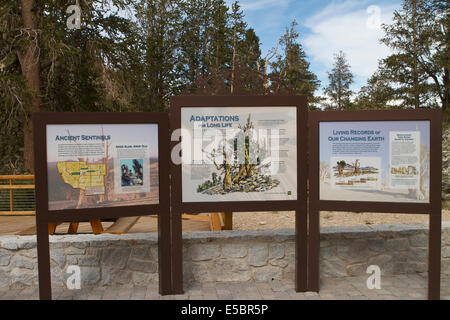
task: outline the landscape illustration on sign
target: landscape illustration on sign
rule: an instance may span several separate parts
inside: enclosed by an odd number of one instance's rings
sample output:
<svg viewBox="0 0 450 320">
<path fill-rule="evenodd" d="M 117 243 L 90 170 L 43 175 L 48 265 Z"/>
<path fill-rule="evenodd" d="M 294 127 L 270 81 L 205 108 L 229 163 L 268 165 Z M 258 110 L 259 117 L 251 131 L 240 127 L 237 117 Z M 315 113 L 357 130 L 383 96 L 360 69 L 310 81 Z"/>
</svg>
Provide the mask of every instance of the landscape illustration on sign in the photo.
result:
<svg viewBox="0 0 450 320">
<path fill-rule="evenodd" d="M 400 175 L 407 175 L 405 176 L 412 175 L 410 176 L 418 175 L 418 170 L 416 166 L 409 165 L 407 166 L 391 167 L 391 174 Z"/>
<path fill-rule="evenodd" d="M 374 158 L 370 165 L 365 158 L 345 159 L 339 159 L 333 158 L 332 160 L 335 164 L 333 167 L 333 174 L 334 186 L 349 187 L 355 186 L 359 187 L 362 186 L 377 185 L 380 179 L 379 174 L 380 170 L 378 166 L 377 168 L 374 163 L 379 162 L 379 159 Z"/>
<path fill-rule="evenodd" d="M 210 152 L 203 150 L 207 157 L 214 165 L 216 172 L 212 172 L 211 179 L 206 181 L 197 187 L 197 192 L 209 195 L 226 194 L 234 192 L 263 192 L 277 187 L 280 183 L 278 179 L 273 179 L 269 173 L 270 161 L 266 161 L 266 154 L 267 142 L 260 143 L 253 136 L 253 132 L 254 126 L 251 120 L 251 114 L 249 114 L 245 125 L 238 125 L 239 131 L 232 141 L 225 141 L 216 149 L 214 149 Z"/>
</svg>

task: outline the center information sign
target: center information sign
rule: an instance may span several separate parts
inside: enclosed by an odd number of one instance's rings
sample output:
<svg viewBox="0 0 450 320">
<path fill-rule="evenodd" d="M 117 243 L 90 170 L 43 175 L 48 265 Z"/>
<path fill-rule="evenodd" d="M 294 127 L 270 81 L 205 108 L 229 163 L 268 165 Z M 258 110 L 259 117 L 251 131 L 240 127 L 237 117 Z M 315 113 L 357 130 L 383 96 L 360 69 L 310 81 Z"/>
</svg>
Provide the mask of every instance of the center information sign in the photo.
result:
<svg viewBox="0 0 450 320">
<path fill-rule="evenodd" d="M 307 199 L 306 195 L 307 159 L 306 145 L 307 141 L 307 104 L 305 96 L 180 96 L 172 99 L 171 106 L 172 187 L 171 192 L 172 214 L 172 268 L 173 290 L 177 293 L 183 293 L 181 217 L 182 213 L 235 212 L 273 211 L 296 211 L 296 259 L 295 286 L 297 291 L 306 291 L 307 269 Z"/>
<path fill-rule="evenodd" d="M 183 148 L 182 183 L 182 190 L 183 202 L 257 201 L 280 200 L 297 200 L 297 136 L 296 107 L 262 107 L 258 108 L 238 107 L 194 108 L 181 109 L 181 125 L 183 137 L 190 138 L 191 144 Z"/>
</svg>

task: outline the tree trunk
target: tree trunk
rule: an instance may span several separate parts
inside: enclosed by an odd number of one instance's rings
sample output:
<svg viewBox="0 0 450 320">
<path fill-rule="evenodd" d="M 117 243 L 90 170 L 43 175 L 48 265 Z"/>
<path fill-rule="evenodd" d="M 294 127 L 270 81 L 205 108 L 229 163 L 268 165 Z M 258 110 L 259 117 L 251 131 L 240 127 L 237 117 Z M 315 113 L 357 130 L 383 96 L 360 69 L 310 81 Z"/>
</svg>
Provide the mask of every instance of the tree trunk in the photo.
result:
<svg viewBox="0 0 450 320">
<path fill-rule="evenodd" d="M 40 76 L 39 53 L 38 35 L 36 19 L 33 9 L 35 6 L 35 0 L 21 0 L 22 7 L 21 9 L 24 31 L 29 34 L 29 43 L 24 54 L 18 51 L 18 55 L 21 66 L 21 70 L 26 82 L 28 88 L 32 93 L 30 113 L 40 111 Z M 27 117 L 24 122 L 23 126 L 24 140 L 24 170 L 28 172 L 34 172 L 33 155 L 33 131 L 31 117 Z"/>
<path fill-rule="evenodd" d="M 231 169 L 230 165 L 226 164 L 224 168 L 224 173 L 223 186 L 223 190 L 227 191 L 231 189 L 232 184 L 231 175 Z"/>
<path fill-rule="evenodd" d="M 230 89 L 232 95 L 234 92 L 235 73 L 236 54 L 237 40 L 237 33 L 236 26 L 237 22 L 235 21 L 234 31 L 233 38 L 233 46 L 232 61 L 231 80 Z"/>
<path fill-rule="evenodd" d="M 245 165 L 240 165 L 240 167 L 238 175 L 234 178 L 233 183 L 235 183 L 235 184 L 242 180 L 246 175 L 246 169 Z"/>
<path fill-rule="evenodd" d="M 342 111 L 342 86 L 343 88 L 342 82 L 342 78 L 341 73 L 339 68 L 338 73 L 338 87 L 337 91 L 338 109 L 340 111 Z"/>
<path fill-rule="evenodd" d="M 447 108 L 449 103 L 450 95 L 449 89 L 450 87 L 449 74 L 449 70 L 446 68 L 444 68 L 444 74 L 443 78 L 444 78 L 443 82 L 444 92 L 444 98 L 442 108 L 442 113 L 444 114 Z"/>
<path fill-rule="evenodd" d="M 413 0 L 413 10 L 412 17 L 413 21 L 412 25 L 413 33 L 413 44 L 412 42 L 413 48 L 413 75 L 414 97 L 414 108 L 419 110 L 420 104 L 419 81 L 418 61 L 417 36 L 417 30 L 416 32 L 417 24 L 417 11 L 416 7 L 417 3 Z"/>
<path fill-rule="evenodd" d="M 232 95 L 234 92 L 235 71 L 236 50 L 236 35 L 234 35 L 233 48 L 232 63 L 231 78 L 230 91 Z"/>
</svg>

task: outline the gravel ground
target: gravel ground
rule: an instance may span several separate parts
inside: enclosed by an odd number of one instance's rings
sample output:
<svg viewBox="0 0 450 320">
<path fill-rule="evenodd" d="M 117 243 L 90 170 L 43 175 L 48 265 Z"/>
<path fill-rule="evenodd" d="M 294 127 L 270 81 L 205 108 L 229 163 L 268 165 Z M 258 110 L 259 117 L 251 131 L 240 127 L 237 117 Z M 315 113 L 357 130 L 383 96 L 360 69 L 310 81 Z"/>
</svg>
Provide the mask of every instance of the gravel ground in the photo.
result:
<svg viewBox="0 0 450 320">
<path fill-rule="evenodd" d="M 321 226 L 345 226 L 360 225 L 383 224 L 405 223 L 407 224 L 428 223 L 428 215 L 419 214 L 397 214 L 375 213 L 334 212 L 327 212 L 323 211 L 320 215 L 320 222 Z M 233 229 L 238 230 L 278 229 L 295 227 L 294 222 L 295 221 L 294 212 L 280 212 L 242 212 L 233 214 Z M 447 209 L 442 211 L 442 221 L 450 221 L 450 210 Z"/>
</svg>

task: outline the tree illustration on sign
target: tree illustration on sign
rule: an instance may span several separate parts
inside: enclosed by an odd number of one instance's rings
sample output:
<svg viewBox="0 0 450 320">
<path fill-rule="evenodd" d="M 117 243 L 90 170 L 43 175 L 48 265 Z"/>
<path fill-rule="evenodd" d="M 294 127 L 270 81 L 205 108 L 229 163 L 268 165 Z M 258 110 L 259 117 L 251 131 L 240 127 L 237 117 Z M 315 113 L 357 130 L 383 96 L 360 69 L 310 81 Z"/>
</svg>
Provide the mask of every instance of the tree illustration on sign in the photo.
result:
<svg viewBox="0 0 450 320">
<path fill-rule="evenodd" d="M 226 194 L 232 192 L 260 192 L 269 190 L 279 185 L 279 181 L 272 178 L 270 174 L 265 173 L 266 169 L 270 167 L 271 163 L 266 157 L 267 142 L 264 140 L 261 144 L 255 137 L 254 126 L 251 120 L 250 113 L 244 126 L 239 124 L 239 130 L 232 140 L 222 140 L 220 145 L 209 152 L 204 150 L 203 151 L 218 171 L 211 174 L 212 180 L 208 180 L 197 187 L 197 192 L 211 195 L 218 194 Z"/>
<path fill-rule="evenodd" d="M 338 162 L 337 163 L 338 175 L 342 175 L 344 170 L 346 166 L 346 162 L 343 160 Z"/>
</svg>

